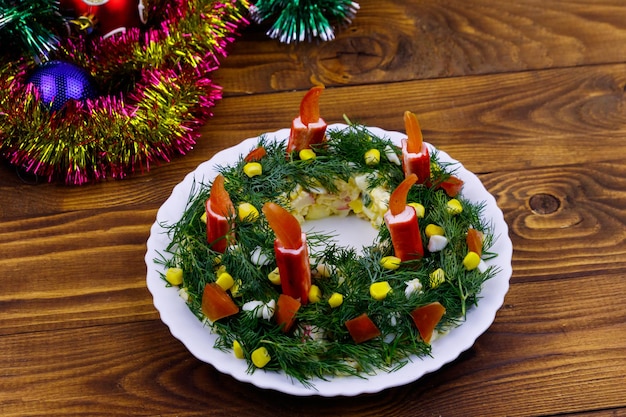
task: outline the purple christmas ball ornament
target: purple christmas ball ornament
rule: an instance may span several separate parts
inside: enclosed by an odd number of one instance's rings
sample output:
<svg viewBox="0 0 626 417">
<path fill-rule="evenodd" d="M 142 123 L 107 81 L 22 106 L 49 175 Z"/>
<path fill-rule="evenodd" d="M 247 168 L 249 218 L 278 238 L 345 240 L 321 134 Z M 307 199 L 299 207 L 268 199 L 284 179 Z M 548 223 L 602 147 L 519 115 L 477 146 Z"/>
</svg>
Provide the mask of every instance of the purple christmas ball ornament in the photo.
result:
<svg viewBox="0 0 626 417">
<path fill-rule="evenodd" d="M 93 79 L 87 71 L 76 65 L 67 62 L 59 61 L 50 61 L 36 68 L 28 79 L 28 83 L 32 84 L 38 91 L 42 102 L 54 112 L 58 112 L 70 100 L 83 100 L 97 97 L 97 92 Z"/>
</svg>

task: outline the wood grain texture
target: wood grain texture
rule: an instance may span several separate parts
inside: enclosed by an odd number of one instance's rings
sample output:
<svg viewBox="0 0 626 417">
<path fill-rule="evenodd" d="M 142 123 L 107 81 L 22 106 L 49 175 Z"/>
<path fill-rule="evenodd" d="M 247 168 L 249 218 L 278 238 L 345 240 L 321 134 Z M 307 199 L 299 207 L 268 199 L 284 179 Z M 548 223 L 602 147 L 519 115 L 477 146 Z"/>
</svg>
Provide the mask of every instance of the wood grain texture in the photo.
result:
<svg viewBox="0 0 626 417">
<path fill-rule="evenodd" d="M 353 24 L 340 30 L 335 42 L 282 45 L 263 36 L 266 27 L 254 25 L 245 30 L 214 77 L 225 91 L 195 148 L 185 156 L 123 180 L 70 188 L 18 176 L 14 167 L 0 165 L 0 405 L 1 416 L 318 416 L 626 416 L 626 310 L 624 306 L 626 259 L 626 10 L 622 0 L 578 0 L 495 2 L 488 0 L 408 0 L 401 2 L 364 0 Z M 454 362 L 412 384 L 354 398 L 297 398 L 241 383 L 194 358 L 159 319 L 145 284 L 145 245 L 158 209 L 174 188 L 197 165 L 246 138 L 289 126 L 303 93 L 316 80 L 328 85 L 321 99 L 322 116 L 330 123 L 342 122 L 344 113 L 353 121 L 394 131 L 404 131 L 402 113 L 408 109 L 418 114 L 426 139 L 476 173 L 502 209 L 514 248 L 512 285 L 492 326 Z"/>
<path fill-rule="evenodd" d="M 353 24 L 339 31 L 335 42 L 291 45 L 286 47 L 276 42 L 263 41 L 263 27 L 254 26 L 248 29 L 245 37 L 234 45 L 231 57 L 225 62 L 215 79 L 224 87 L 227 95 L 302 89 L 308 89 L 314 79 L 330 86 L 390 83 L 415 79 L 427 79 L 569 67 L 623 62 L 626 57 L 626 30 L 623 24 L 626 14 L 621 0 L 581 1 L 559 1 L 525 0 L 513 2 L 494 2 L 490 0 L 428 0 L 420 1 L 387 2 L 363 1 Z"/>
</svg>

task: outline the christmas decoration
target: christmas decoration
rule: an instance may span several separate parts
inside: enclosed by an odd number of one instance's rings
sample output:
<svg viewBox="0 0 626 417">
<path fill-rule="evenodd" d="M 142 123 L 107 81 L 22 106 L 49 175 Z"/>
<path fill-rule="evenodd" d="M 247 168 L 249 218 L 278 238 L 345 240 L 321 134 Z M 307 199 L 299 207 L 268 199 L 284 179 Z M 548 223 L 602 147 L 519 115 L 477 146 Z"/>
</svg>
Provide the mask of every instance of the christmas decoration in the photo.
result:
<svg viewBox="0 0 626 417">
<path fill-rule="evenodd" d="M 58 11 L 55 2 L 48 0 L 0 0 L 0 55 L 5 56 L 16 57 L 24 54 L 29 55 L 40 61 L 47 60 L 50 53 L 55 50 L 60 39 L 54 30 L 63 26 L 64 20 Z"/>
<path fill-rule="evenodd" d="M 61 37 L 53 49 L 42 44 L 34 50 L 44 50 L 46 58 L 75 65 L 89 73 L 101 95 L 91 98 L 67 99 L 61 111 L 51 111 L 45 104 L 49 99 L 40 79 L 34 79 L 41 60 L 29 54 L 17 57 L 8 53 L 0 56 L 0 139 L 0 156 L 26 173 L 45 178 L 49 181 L 59 180 L 69 184 L 83 184 L 110 178 L 123 178 L 134 172 L 148 170 L 152 164 L 170 160 L 176 154 L 184 154 L 192 148 L 198 136 L 198 129 L 211 115 L 210 109 L 221 96 L 221 89 L 208 78 L 217 69 L 229 43 L 233 42 L 239 28 L 247 23 L 243 15 L 249 6 L 246 0 L 143 0 L 146 23 L 109 37 L 84 33 L 74 36 Z M 5 24 L 8 15 L 21 14 L 28 17 L 31 12 L 15 11 L 13 3 L 0 0 L 0 28 L 6 38 L 18 31 L 30 33 L 30 29 Z M 42 1 L 19 1 L 14 4 L 47 3 Z M 48 7 L 50 14 L 57 15 L 58 9 Z M 48 0 L 48 5 L 59 4 L 55 1 Z"/>
<path fill-rule="evenodd" d="M 285 43 L 308 41 L 315 39 L 327 41 L 335 38 L 333 23 L 349 23 L 356 14 L 359 7 L 358 3 L 348 0 L 258 0 L 250 8 L 252 18 L 259 23 L 269 20 L 275 21 L 267 33 L 271 37 Z"/>
<path fill-rule="evenodd" d="M 52 111 L 57 111 L 61 110 L 68 100 L 84 100 L 96 97 L 97 93 L 92 77 L 83 69 L 73 64 L 59 61 L 52 61 L 42 65 L 33 71 L 32 75 L 29 77 L 28 82 L 36 88 L 41 100 L 45 105 L 49 106 Z"/>
<path fill-rule="evenodd" d="M 61 11 L 74 17 L 72 21 L 75 24 L 81 29 L 89 33 L 94 32 L 106 37 L 119 33 L 134 27 L 140 27 L 143 18 L 140 14 L 144 8 L 143 0 L 60 0 L 60 5 Z"/>
</svg>

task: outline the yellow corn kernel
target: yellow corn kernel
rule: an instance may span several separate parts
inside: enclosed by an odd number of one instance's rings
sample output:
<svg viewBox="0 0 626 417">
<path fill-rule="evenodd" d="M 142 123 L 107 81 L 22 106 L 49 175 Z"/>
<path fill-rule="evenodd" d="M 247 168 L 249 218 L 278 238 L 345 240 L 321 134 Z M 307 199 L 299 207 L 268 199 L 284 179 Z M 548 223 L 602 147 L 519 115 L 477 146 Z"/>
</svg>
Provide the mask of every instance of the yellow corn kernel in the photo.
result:
<svg viewBox="0 0 626 417">
<path fill-rule="evenodd" d="M 259 216 L 259 212 L 257 208 L 253 205 L 249 203 L 245 202 L 238 205 L 238 216 L 241 221 L 248 220 L 252 221 L 256 220 Z"/>
<path fill-rule="evenodd" d="M 412 203 L 408 203 L 408 205 L 414 208 L 416 212 L 417 217 L 419 218 L 423 218 L 425 215 L 425 208 L 422 204 L 415 202 L 410 202 Z"/>
<path fill-rule="evenodd" d="M 437 225 L 433 224 L 428 224 L 425 229 L 426 236 L 429 237 L 436 235 L 444 236 L 445 234 L 444 229 L 441 227 Z"/>
<path fill-rule="evenodd" d="M 321 300 L 322 294 L 321 289 L 316 285 L 311 285 L 308 296 L 309 302 L 314 303 L 318 302 Z"/>
<path fill-rule="evenodd" d="M 249 162 L 244 165 L 243 170 L 246 175 L 251 178 L 252 177 L 257 176 L 262 174 L 262 166 L 260 163 L 256 162 Z"/>
<path fill-rule="evenodd" d="M 445 280 L 445 273 L 443 269 L 439 268 L 429 274 L 430 280 L 430 284 L 431 288 L 435 288 L 442 284 Z"/>
<path fill-rule="evenodd" d="M 168 269 L 167 269 L 165 277 L 165 278 L 169 284 L 177 286 L 183 283 L 183 271 L 181 268 L 173 267 Z"/>
<path fill-rule="evenodd" d="M 348 205 L 353 211 L 356 214 L 358 214 L 362 212 L 363 210 L 363 204 L 361 200 L 360 199 L 356 199 L 356 200 L 351 201 Z"/>
<path fill-rule="evenodd" d="M 344 298 L 342 294 L 335 292 L 330 297 L 328 301 L 328 304 L 333 308 L 339 307 L 343 302 L 343 298 Z"/>
<path fill-rule="evenodd" d="M 258 368 L 263 368 L 271 360 L 271 356 L 269 354 L 268 350 L 264 347 L 260 347 L 252 352 L 251 357 L 253 364 Z"/>
<path fill-rule="evenodd" d="M 463 210 L 462 206 L 459 200 L 455 199 L 452 199 L 447 202 L 447 209 L 449 213 L 454 215 L 457 214 L 461 213 Z"/>
<path fill-rule="evenodd" d="M 380 151 L 374 148 L 367 151 L 364 156 L 365 163 L 369 166 L 373 166 L 379 164 L 380 160 Z"/>
<path fill-rule="evenodd" d="M 478 266 L 480 262 L 480 256 L 475 252 L 472 251 L 468 252 L 463 261 L 463 263 L 464 267 L 468 270 L 472 270 L 478 267 Z"/>
<path fill-rule="evenodd" d="M 207 223 L 207 214 L 205 210 L 201 216 L 200 220 L 205 224 Z"/>
<path fill-rule="evenodd" d="M 386 256 L 382 258 L 381 257 L 380 263 L 383 268 L 390 270 L 394 270 L 399 268 L 401 260 L 400 258 L 393 256 Z"/>
<path fill-rule="evenodd" d="M 216 282 L 224 291 L 226 291 L 232 288 L 234 284 L 234 280 L 232 276 L 227 272 L 223 272 L 218 275 Z"/>
<path fill-rule="evenodd" d="M 268 278 L 272 284 L 276 285 L 280 285 L 281 283 L 281 281 L 278 267 L 275 268 L 275 269 L 268 274 Z"/>
<path fill-rule="evenodd" d="M 302 160 L 308 160 L 315 159 L 316 157 L 316 153 L 311 149 L 301 149 L 303 150 L 299 151 L 299 158 Z"/>
<path fill-rule="evenodd" d="M 380 282 L 376 282 L 370 285 L 370 294 L 374 299 L 378 300 L 382 300 L 392 291 L 390 284 L 386 281 L 382 281 Z"/>
<path fill-rule="evenodd" d="M 239 359 L 244 359 L 245 356 L 244 353 L 243 349 L 240 343 L 236 340 L 234 340 L 233 343 L 233 352 L 235 357 Z"/>
</svg>

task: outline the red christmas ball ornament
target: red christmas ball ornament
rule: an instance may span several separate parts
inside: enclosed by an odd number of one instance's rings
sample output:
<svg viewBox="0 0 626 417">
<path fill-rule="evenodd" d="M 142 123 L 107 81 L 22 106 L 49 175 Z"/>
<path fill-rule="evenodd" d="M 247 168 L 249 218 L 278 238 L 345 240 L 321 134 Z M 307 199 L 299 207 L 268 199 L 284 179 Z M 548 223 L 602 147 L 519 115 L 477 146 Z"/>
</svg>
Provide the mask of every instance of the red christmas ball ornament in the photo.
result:
<svg viewBox="0 0 626 417">
<path fill-rule="evenodd" d="M 94 31 L 104 37 L 107 37 L 134 27 L 140 27 L 144 18 L 143 14 L 144 6 L 142 0 L 60 0 L 60 9 L 76 18 L 75 23 L 83 30 L 89 32 Z"/>
</svg>

